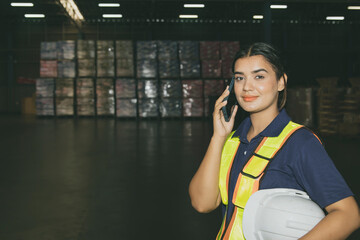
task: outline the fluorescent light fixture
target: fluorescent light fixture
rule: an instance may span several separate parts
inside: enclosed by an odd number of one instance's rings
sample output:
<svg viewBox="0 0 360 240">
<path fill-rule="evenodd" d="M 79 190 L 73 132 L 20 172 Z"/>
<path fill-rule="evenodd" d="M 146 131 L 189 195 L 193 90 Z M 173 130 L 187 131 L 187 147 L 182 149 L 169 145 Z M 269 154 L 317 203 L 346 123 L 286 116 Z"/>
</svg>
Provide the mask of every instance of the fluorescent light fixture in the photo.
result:
<svg viewBox="0 0 360 240">
<path fill-rule="evenodd" d="M 350 10 L 360 10 L 360 6 L 348 6 L 347 9 Z"/>
<path fill-rule="evenodd" d="M 344 20 L 345 19 L 344 16 L 328 16 L 327 15 L 326 20 Z"/>
<path fill-rule="evenodd" d="M 263 15 L 255 15 L 254 14 L 253 19 L 263 19 Z"/>
<path fill-rule="evenodd" d="M 198 15 L 179 15 L 179 18 L 198 18 Z"/>
<path fill-rule="evenodd" d="M 21 2 L 23 3 L 19 2 L 14 2 L 10 4 L 12 5 L 10 6 L 15 7 L 33 7 L 34 5 L 33 3 L 27 2 Z"/>
<path fill-rule="evenodd" d="M 206 6 L 203 4 L 184 4 L 184 7 L 187 8 L 203 8 Z"/>
<path fill-rule="evenodd" d="M 80 22 L 85 19 L 84 18 L 77 6 L 73 0 L 60 0 L 60 2 L 63 7 L 71 18 L 76 22 Z"/>
<path fill-rule="evenodd" d="M 120 7 L 120 4 L 118 3 L 99 3 L 98 6 L 101 7 Z"/>
<path fill-rule="evenodd" d="M 45 15 L 43 14 L 25 14 L 25 16 L 24 14 L 25 18 L 45 18 Z"/>
<path fill-rule="evenodd" d="M 103 14 L 102 17 L 105 18 L 122 18 L 122 14 Z"/>
<path fill-rule="evenodd" d="M 271 5 L 270 8 L 273 9 L 287 9 L 287 5 Z"/>
</svg>

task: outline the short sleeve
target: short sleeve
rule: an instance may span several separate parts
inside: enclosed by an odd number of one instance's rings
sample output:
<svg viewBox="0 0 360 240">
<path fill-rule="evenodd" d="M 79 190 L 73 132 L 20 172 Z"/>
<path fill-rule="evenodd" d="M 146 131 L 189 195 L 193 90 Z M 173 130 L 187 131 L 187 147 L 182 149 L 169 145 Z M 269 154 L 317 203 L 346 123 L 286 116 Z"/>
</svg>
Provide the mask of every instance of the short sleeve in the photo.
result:
<svg viewBox="0 0 360 240">
<path fill-rule="evenodd" d="M 305 190 L 313 201 L 317 203 L 322 209 L 329 205 L 345 198 L 353 195 L 353 194 L 349 187 L 320 142 L 318 138 L 312 133 L 306 130 L 301 132 L 298 136 L 302 138 L 302 144 L 298 145 L 300 152 L 296 161 L 293 162 L 293 172 L 297 181 Z"/>
</svg>

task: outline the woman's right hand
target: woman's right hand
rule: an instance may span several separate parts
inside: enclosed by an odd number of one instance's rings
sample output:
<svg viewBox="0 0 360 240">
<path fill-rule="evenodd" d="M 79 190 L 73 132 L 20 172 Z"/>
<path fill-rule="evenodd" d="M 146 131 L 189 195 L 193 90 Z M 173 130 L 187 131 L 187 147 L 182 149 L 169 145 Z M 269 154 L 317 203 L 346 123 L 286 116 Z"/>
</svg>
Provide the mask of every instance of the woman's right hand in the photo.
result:
<svg viewBox="0 0 360 240">
<path fill-rule="evenodd" d="M 222 94 L 217 100 L 215 104 L 213 115 L 213 119 L 214 131 L 213 135 L 219 137 L 226 138 L 231 132 L 233 128 L 234 124 L 235 116 L 239 106 L 235 105 L 232 109 L 231 117 L 230 118 L 229 122 L 226 122 L 222 111 L 221 108 L 227 105 L 227 101 L 222 102 L 224 101 L 222 100 L 231 93 L 228 90 L 229 86 L 227 86 L 225 90 Z"/>
</svg>

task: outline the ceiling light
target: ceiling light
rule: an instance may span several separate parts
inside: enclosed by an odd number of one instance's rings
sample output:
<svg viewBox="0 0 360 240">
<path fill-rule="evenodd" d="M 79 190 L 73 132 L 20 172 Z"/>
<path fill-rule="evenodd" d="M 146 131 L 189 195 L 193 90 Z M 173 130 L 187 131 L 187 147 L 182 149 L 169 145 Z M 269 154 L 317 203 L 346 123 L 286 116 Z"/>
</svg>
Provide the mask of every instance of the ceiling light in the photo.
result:
<svg viewBox="0 0 360 240">
<path fill-rule="evenodd" d="M 105 18 L 122 18 L 123 17 L 122 14 L 103 14 L 102 17 Z"/>
<path fill-rule="evenodd" d="M 255 15 L 254 14 L 253 19 L 263 19 L 263 15 Z"/>
<path fill-rule="evenodd" d="M 287 5 L 271 5 L 270 8 L 273 9 L 287 9 Z"/>
<path fill-rule="evenodd" d="M 101 7 L 120 7 L 120 4 L 118 3 L 99 3 L 98 6 Z"/>
<path fill-rule="evenodd" d="M 25 18 L 45 18 L 45 15 L 43 14 L 25 14 L 25 16 L 24 14 Z"/>
<path fill-rule="evenodd" d="M 187 8 L 203 8 L 206 6 L 203 4 L 184 4 L 184 7 Z"/>
<path fill-rule="evenodd" d="M 20 3 L 22 2 L 18 2 L 14 3 L 11 3 L 11 6 L 14 7 L 33 7 L 34 5 L 33 3 L 27 2 L 26 3 L 24 2 Z"/>
<path fill-rule="evenodd" d="M 344 16 L 328 16 L 327 15 L 326 20 L 344 20 L 345 19 Z"/>
<path fill-rule="evenodd" d="M 350 10 L 360 10 L 360 6 L 348 6 L 347 9 Z"/>
<path fill-rule="evenodd" d="M 60 2 L 63 7 L 71 18 L 77 23 L 79 23 L 84 20 L 84 18 L 77 6 L 73 0 L 60 0 Z"/>
<path fill-rule="evenodd" d="M 198 15 L 179 15 L 179 18 L 198 18 Z"/>
</svg>

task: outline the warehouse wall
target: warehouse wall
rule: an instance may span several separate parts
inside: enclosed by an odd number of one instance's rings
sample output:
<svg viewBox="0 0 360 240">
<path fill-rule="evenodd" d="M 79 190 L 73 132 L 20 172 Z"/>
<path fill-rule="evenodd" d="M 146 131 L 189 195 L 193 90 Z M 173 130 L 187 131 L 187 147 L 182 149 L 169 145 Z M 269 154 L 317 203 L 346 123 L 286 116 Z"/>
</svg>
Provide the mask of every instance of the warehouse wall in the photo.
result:
<svg viewBox="0 0 360 240">
<path fill-rule="evenodd" d="M 181 23 L 131 22 L 127 23 L 121 22 L 101 22 L 87 23 L 83 26 L 81 34 L 71 23 L 59 25 L 49 23 L 38 20 L 34 22 L 18 22 L 11 26 L 0 26 L 7 37 L 1 39 L 0 58 L 0 112 L 6 112 L 19 113 L 21 108 L 20 104 L 22 98 L 32 96 L 35 86 L 17 83 L 20 77 L 32 79 L 39 77 L 40 41 L 74 40 L 79 39 L 110 40 L 120 39 L 137 40 L 215 40 L 219 41 L 230 40 L 240 41 L 241 45 L 264 40 L 263 24 L 259 21 L 245 21 L 241 23 Z M 281 49 L 286 57 L 289 80 L 289 86 L 317 86 L 315 78 L 320 77 L 335 76 L 340 77 L 340 85 L 345 86 L 349 85 L 347 80 L 349 77 L 360 76 L 360 33 L 356 30 L 360 24 L 340 23 L 298 23 L 272 22 L 272 42 Z"/>
</svg>

